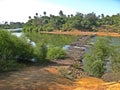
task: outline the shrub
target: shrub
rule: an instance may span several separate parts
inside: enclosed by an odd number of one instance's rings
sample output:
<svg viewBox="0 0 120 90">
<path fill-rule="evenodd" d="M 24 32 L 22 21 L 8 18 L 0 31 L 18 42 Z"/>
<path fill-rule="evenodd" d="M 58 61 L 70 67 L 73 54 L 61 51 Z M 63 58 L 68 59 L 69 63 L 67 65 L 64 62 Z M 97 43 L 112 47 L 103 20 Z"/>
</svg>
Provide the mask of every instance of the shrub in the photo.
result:
<svg viewBox="0 0 120 90">
<path fill-rule="evenodd" d="M 47 59 L 54 60 L 58 59 L 62 59 L 65 58 L 66 54 L 65 50 L 64 50 L 60 47 L 58 47 L 50 46 L 47 53 Z"/>
<path fill-rule="evenodd" d="M 53 31 L 53 28 L 49 26 L 46 28 L 46 31 L 51 32 L 49 31 Z"/>
<path fill-rule="evenodd" d="M 44 62 L 46 58 L 47 50 L 47 46 L 43 43 L 38 43 L 35 48 L 34 51 L 35 58 L 36 58 L 38 62 Z"/>
<path fill-rule="evenodd" d="M 24 60 L 22 61 L 27 60 L 28 60 L 32 58 L 33 56 L 33 48 L 30 44 L 25 41 L 27 40 L 21 40 L 23 39 L 16 37 L 18 36 L 11 35 L 11 33 L 6 31 L 0 30 L 0 59 L 3 60 L 12 60 L 17 59 L 15 60 L 19 59 Z"/>
<path fill-rule="evenodd" d="M 111 60 L 111 65 L 112 71 L 116 73 L 116 72 L 120 72 L 120 53 L 119 49 L 116 50 L 115 48 L 113 52 L 112 51 Z"/>
<path fill-rule="evenodd" d="M 18 63 L 14 60 L 0 60 L 0 72 L 6 72 L 11 71 L 15 71 L 25 67 L 25 65 L 24 64 L 20 64 Z"/>
<path fill-rule="evenodd" d="M 110 40 L 108 38 L 102 37 L 98 37 L 100 38 L 97 38 L 93 46 L 91 47 L 89 52 L 85 54 L 85 56 L 84 61 L 85 59 L 84 63 L 85 61 L 84 66 L 85 71 L 89 74 L 97 77 L 101 77 L 104 73 L 106 69 L 105 67 L 106 63 L 106 61 L 104 61 L 110 57 L 111 49 Z"/>
</svg>

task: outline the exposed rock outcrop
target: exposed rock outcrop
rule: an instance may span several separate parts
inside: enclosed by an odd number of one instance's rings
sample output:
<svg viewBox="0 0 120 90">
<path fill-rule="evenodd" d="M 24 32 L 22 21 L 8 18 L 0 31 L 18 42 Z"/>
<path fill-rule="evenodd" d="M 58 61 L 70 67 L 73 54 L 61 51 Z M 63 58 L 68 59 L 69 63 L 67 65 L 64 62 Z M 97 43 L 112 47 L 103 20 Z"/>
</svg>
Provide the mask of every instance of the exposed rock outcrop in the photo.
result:
<svg viewBox="0 0 120 90">
<path fill-rule="evenodd" d="M 81 61 L 85 52 L 86 48 L 87 50 L 86 46 L 87 40 L 90 39 L 90 36 L 83 36 L 79 37 L 76 41 L 72 43 L 67 51 L 67 53 L 68 57 L 72 58 L 74 60 L 80 60 Z"/>
<path fill-rule="evenodd" d="M 84 35 L 86 36 L 81 36 L 74 42 L 73 42 L 67 50 L 67 54 L 69 58 L 73 60 L 73 62 L 71 66 L 64 72 L 62 70 L 62 74 L 64 74 L 64 76 L 70 79 L 73 79 L 87 77 L 88 76 L 84 71 L 83 67 L 83 63 L 82 60 L 83 62 L 83 57 L 85 53 L 86 49 L 87 51 L 87 46 L 86 45 L 88 40 L 92 37 L 94 36 L 88 36 Z"/>
</svg>

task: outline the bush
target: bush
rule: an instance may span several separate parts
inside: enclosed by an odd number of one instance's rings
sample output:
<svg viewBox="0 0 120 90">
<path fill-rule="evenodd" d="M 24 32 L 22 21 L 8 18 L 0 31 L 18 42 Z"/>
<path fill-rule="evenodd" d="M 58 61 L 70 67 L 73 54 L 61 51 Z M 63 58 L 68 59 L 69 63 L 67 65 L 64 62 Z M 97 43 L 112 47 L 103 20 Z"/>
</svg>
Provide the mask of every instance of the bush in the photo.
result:
<svg viewBox="0 0 120 90">
<path fill-rule="evenodd" d="M 116 50 L 115 48 L 114 51 L 113 50 L 111 57 L 112 55 L 111 60 L 111 66 L 112 70 L 114 73 L 119 72 L 120 72 L 120 53 L 119 49 Z"/>
<path fill-rule="evenodd" d="M 18 38 L 17 36 L 13 35 L 11 35 L 11 33 L 7 31 L 3 30 L 0 30 L 0 72 L 4 72 L 9 71 L 17 70 L 25 66 L 25 65 L 18 63 L 17 62 L 18 60 L 24 62 L 22 63 L 27 62 L 27 64 L 29 60 L 30 62 L 31 58 L 33 58 L 33 48 L 30 44 L 25 41 L 28 41 L 24 39 L 26 38 L 22 39 L 24 38 Z"/>
<path fill-rule="evenodd" d="M 66 54 L 65 50 L 64 50 L 60 47 L 50 46 L 47 53 L 47 59 L 54 60 L 58 59 L 62 59 L 65 58 Z"/>
<path fill-rule="evenodd" d="M 38 62 L 44 62 L 46 58 L 47 50 L 47 46 L 43 43 L 38 43 L 35 48 L 34 51 L 35 58 L 36 58 Z"/>
<path fill-rule="evenodd" d="M 25 60 L 30 60 L 33 56 L 33 48 L 30 44 L 25 41 L 27 40 L 21 40 L 23 39 L 16 37 L 18 36 L 11 35 L 11 33 L 6 31 L 0 30 L 0 60 L 18 60 L 19 59 L 24 61 Z"/>
<path fill-rule="evenodd" d="M 73 29 L 71 24 L 67 23 L 62 25 L 62 30 L 65 31 L 71 31 Z"/>
<path fill-rule="evenodd" d="M 100 38 L 97 38 L 94 44 L 90 49 L 90 51 L 86 54 L 85 55 L 84 61 L 85 59 L 84 63 L 85 61 L 84 66 L 84 68 L 86 72 L 90 75 L 96 76 L 97 77 L 101 77 L 104 73 L 106 69 L 105 67 L 106 63 L 106 61 L 104 61 L 110 57 L 111 49 L 110 40 L 108 38 L 102 37 L 98 37 Z"/>
<path fill-rule="evenodd" d="M 46 29 L 46 31 L 50 32 L 54 30 L 52 27 L 48 26 Z"/>
<path fill-rule="evenodd" d="M 25 65 L 24 64 L 20 64 L 18 63 L 14 60 L 0 60 L 0 72 L 6 72 L 11 71 L 15 71 L 25 67 Z"/>
</svg>

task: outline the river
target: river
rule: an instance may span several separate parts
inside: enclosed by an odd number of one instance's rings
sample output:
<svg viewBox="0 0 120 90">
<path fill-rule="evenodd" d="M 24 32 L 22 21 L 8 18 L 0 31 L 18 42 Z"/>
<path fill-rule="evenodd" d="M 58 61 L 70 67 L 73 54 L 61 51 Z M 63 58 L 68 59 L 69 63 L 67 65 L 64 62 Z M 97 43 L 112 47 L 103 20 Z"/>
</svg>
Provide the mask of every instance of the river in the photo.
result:
<svg viewBox="0 0 120 90">
<path fill-rule="evenodd" d="M 18 36 L 16 37 L 20 37 L 25 34 L 21 32 L 12 32 L 12 34 Z M 35 42 L 31 41 L 28 37 L 27 40 L 32 46 L 36 46 Z"/>
</svg>

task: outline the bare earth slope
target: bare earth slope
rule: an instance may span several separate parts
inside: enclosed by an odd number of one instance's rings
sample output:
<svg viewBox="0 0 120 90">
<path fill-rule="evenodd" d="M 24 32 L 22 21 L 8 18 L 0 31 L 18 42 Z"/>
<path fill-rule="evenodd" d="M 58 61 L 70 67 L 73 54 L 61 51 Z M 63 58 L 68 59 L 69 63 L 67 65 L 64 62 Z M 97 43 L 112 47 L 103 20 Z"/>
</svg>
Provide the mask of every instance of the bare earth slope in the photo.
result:
<svg viewBox="0 0 120 90">
<path fill-rule="evenodd" d="M 118 82 L 104 82 L 103 80 L 96 78 L 91 77 L 85 78 L 80 79 L 75 81 L 76 82 L 71 81 L 60 76 L 58 70 L 59 68 L 53 65 L 52 66 L 44 67 L 34 67 L 26 68 L 25 70 L 21 71 L 14 72 L 6 76 L 0 76 L 1 77 L 3 77 L 0 80 L 0 90 L 120 90 L 120 83 Z M 60 64 L 60 68 L 62 67 Z M 64 64 L 63 66 L 65 67 Z"/>
<path fill-rule="evenodd" d="M 75 30 L 73 31 L 72 31 L 68 32 L 70 31 L 64 32 L 57 31 L 53 32 L 41 32 L 44 33 L 59 34 L 63 34 L 76 35 L 94 35 L 103 36 L 107 36 L 120 37 L 120 34 L 119 33 L 109 32 L 110 33 L 106 32 L 86 32 Z"/>
<path fill-rule="evenodd" d="M 71 60 L 67 60 L 61 61 L 61 60 L 57 62 L 55 62 L 53 63 L 48 66 L 42 67 L 35 66 L 26 68 L 26 69 L 20 71 L 12 72 L 5 74 L 1 74 L 0 77 L 0 90 L 73 90 L 73 82 L 60 76 L 58 71 L 60 70 L 58 69 L 65 67 L 63 68 L 67 68 L 71 63 Z"/>
</svg>

